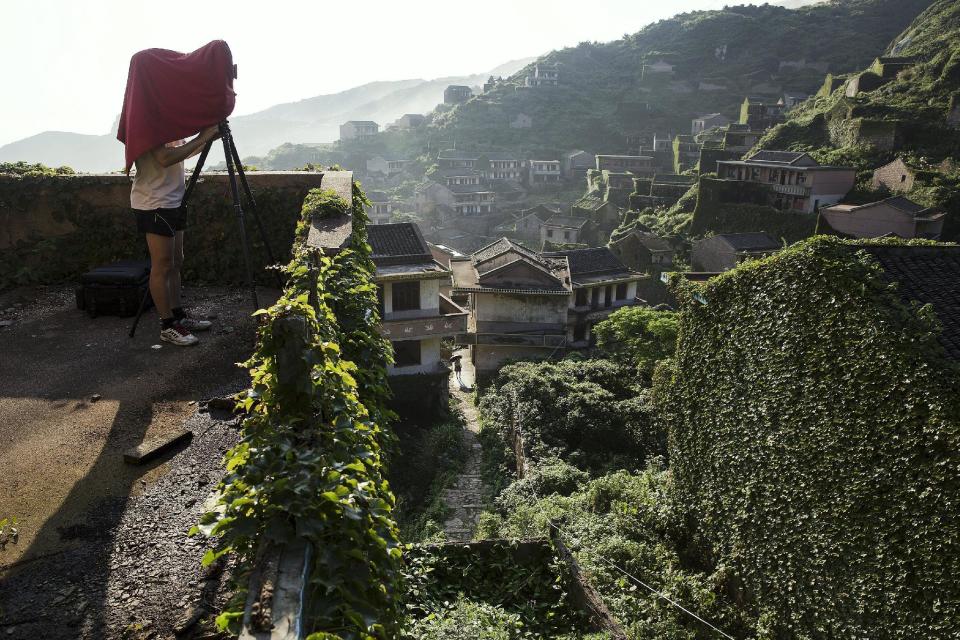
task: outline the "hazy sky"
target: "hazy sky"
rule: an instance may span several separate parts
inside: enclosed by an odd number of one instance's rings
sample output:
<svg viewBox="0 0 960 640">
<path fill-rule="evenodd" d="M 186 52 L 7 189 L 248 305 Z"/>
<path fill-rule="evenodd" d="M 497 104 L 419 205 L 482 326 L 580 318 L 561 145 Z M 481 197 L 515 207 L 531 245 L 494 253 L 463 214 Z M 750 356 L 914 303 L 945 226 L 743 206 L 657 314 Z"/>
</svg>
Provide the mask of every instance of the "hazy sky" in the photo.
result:
<svg viewBox="0 0 960 640">
<path fill-rule="evenodd" d="M 636 31 L 651 22 L 686 10 L 718 8 L 735 0 L 485 0 L 475 3 L 454 0 L 268 1 L 222 3 L 174 0 L 158 2 L 75 0 L 4 0 L 0 25 L 0 145 L 49 129 L 98 134 L 106 133 L 121 108 L 129 57 L 136 51 L 154 46 L 188 52 L 213 39 L 226 39 L 239 66 L 237 116 L 280 103 L 338 91 L 374 80 L 438 77 L 482 72 L 512 59 L 532 56 L 587 40 L 607 41 Z"/>
</svg>

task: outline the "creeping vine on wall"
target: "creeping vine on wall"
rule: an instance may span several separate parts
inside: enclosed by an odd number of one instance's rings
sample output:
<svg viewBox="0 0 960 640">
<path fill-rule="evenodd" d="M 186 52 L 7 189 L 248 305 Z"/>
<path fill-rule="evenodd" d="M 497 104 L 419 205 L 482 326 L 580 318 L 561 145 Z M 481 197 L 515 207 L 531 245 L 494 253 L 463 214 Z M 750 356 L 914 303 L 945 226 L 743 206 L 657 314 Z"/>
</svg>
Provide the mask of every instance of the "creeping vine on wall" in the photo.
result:
<svg viewBox="0 0 960 640">
<path fill-rule="evenodd" d="M 661 408 L 670 421 L 672 471 L 679 498 L 689 506 L 716 563 L 731 569 L 730 586 L 759 616 L 758 638 L 945 638 L 960 635 L 960 453 L 960 388 L 955 364 L 946 361 L 936 338 L 940 328 L 931 308 L 905 304 L 876 261 L 854 243 L 818 237 L 709 281 L 694 300 L 687 285 L 680 285 L 684 303 L 675 361 L 668 374 L 657 375 Z"/>
<path fill-rule="evenodd" d="M 398 626 L 397 596 L 401 549 L 393 516 L 394 498 L 384 477 L 382 453 L 387 435 L 381 426 L 391 416 L 386 408 L 386 364 L 391 355 L 388 343 L 375 331 L 379 320 L 363 211 L 364 196 L 355 185 L 353 203 L 345 203 L 330 192 L 312 192 L 305 205 L 292 260 L 284 270 L 289 281 L 277 304 L 257 312 L 262 318 L 256 351 L 246 364 L 251 370 L 252 388 L 244 403 L 249 415 L 243 423 L 243 440 L 226 455 L 227 475 L 220 487 L 219 509 L 205 515 L 197 529 L 218 536 L 218 547 L 203 559 L 206 564 L 227 553 L 235 553 L 242 568 L 252 566 L 262 545 L 287 543 L 297 538 L 308 540 L 314 550 L 308 589 L 310 638 L 383 639 L 396 637 Z M 304 242 L 310 217 L 353 208 L 354 232 L 349 245 L 334 258 L 317 256 Z M 239 600 L 217 618 L 220 625 L 236 627 L 243 612 Z"/>
</svg>

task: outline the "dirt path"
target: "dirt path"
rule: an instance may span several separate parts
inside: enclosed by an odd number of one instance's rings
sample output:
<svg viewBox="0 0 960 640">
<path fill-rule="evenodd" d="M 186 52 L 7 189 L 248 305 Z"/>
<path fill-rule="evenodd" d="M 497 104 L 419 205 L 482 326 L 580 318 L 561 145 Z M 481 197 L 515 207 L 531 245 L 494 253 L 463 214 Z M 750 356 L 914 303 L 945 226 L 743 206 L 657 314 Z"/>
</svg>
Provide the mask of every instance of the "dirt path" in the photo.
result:
<svg viewBox="0 0 960 640">
<path fill-rule="evenodd" d="M 483 490 L 483 483 L 480 472 L 481 462 L 481 445 L 478 438 L 479 426 L 477 410 L 473 402 L 472 393 L 462 390 L 454 375 L 450 377 L 450 385 L 451 401 L 456 403 L 464 418 L 463 440 L 468 452 L 468 458 L 463 471 L 458 478 L 456 483 L 444 493 L 443 499 L 445 504 L 452 509 L 452 514 L 444 524 L 444 530 L 448 541 L 468 541 L 472 539 L 482 510 Z M 465 385 L 472 387 L 474 383 L 474 373 L 465 353 L 461 377 Z"/>
</svg>

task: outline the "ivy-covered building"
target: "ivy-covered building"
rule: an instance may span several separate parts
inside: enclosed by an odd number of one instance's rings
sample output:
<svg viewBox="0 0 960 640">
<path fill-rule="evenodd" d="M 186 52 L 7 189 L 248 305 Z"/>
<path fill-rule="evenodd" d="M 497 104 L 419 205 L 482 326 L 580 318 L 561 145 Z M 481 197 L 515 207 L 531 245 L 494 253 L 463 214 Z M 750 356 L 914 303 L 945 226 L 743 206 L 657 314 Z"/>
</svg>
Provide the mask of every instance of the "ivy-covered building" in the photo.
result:
<svg viewBox="0 0 960 640">
<path fill-rule="evenodd" d="M 960 633 L 960 409 L 960 246 L 853 241 L 818 237 L 703 283 L 676 283 L 683 305 L 676 355 L 659 393 L 669 425 L 671 469 L 678 497 L 689 506 L 710 557 L 724 569 L 723 585 L 753 605 L 770 637 L 948 638 Z"/>
</svg>

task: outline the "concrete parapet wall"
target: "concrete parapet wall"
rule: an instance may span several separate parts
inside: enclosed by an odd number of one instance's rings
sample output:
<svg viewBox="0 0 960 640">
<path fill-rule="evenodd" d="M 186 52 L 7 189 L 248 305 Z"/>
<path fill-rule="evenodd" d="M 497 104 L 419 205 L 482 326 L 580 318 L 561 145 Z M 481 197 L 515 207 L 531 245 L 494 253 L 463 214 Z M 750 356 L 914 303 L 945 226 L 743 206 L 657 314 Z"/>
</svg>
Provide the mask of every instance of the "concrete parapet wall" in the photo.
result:
<svg viewBox="0 0 960 640">
<path fill-rule="evenodd" d="M 145 241 L 137 231 L 129 203 L 130 178 L 121 174 L 32 177 L 0 176 L 0 289 L 19 284 L 41 284 L 73 279 L 90 268 L 113 260 L 146 257 Z M 186 279 L 208 282 L 237 282 L 243 280 L 237 219 L 234 211 L 228 177 L 225 173 L 204 174 L 191 198 L 186 236 L 187 259 L 184 268 Z M 248 177 L 271 246 L 278 261 L 287 261 L 303 198 L 309 189 L 320 186 L 322 174 L 303 172 L 251 172 Z M 263 267 L 268 261 L 249 209 L 246 205 L 248 236 L 252 244 L 255 267 Z"/>
</svg>

